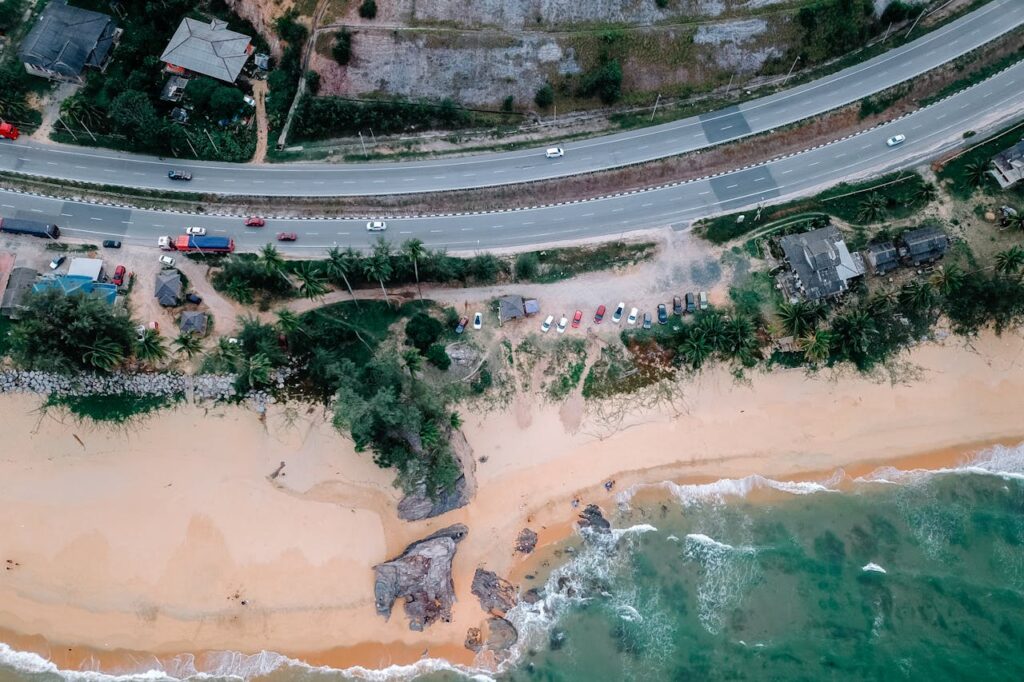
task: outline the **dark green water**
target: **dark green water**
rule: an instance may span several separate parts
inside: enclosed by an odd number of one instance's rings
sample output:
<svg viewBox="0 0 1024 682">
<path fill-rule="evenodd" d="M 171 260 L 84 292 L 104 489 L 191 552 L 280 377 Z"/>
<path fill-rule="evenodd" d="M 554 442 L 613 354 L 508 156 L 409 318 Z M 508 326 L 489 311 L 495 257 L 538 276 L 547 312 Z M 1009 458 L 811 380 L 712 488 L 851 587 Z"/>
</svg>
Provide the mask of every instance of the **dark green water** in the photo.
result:
<svg viewBox="0 0 1024 682">
<path fill-rule="evenodd" d="M 981 453 L 970 466 L 947 472 L 879 472 L 865 481 L 823 484 L 781 484 L 755 479 L 689 487 L 665 486 L 664 501 L 624 507 L 610 514 L 615 531 L 571 542 L 574 551 L 546 582 L 545 600 L 530 607 L 519 606 L 510 617 L 521 630 L 521 651 L 514 667 L 494 677 L 508 682 L 618 680 L 1024 680 L 1024 446 Z M 218 662 L 218 670 L 269 681 L 411 678 L 424 681 L 467 679 L 456 672 L 393 671 L 387 676 L 357 671 L 317 671 L 267 655 L 261 659 L 238 656 Z M 23 660 L 18 673 L 0 664 L 0 680 L 53 681 L 68 676 L 38 668 L 30 674 Z M 769 501 L 748 502 L 745 493 L 756 488 L 772 490 Z M 190 666 L 184 664 L 174 673 L 185 676 Z"/>
</svg>

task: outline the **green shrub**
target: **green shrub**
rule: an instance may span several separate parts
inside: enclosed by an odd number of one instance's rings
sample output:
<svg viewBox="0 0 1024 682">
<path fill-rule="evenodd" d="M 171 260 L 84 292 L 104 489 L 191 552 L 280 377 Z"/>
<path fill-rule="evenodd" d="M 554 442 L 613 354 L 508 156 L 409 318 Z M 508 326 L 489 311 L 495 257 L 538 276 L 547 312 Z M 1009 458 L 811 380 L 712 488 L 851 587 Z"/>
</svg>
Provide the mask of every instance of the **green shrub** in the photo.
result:
<svg viewBox="0 0 1024 682">
<path fill-rule="evenodd" d="M 492 375 L 484 365 L 481 369 L 478 375 L 471 384 L 471 390 L 478 395 L 487 391 L 493 384 L 493 379 Z"/>
<path fill-rule="evenodd" d="M 550 107 L 554 102 L 554 90 L 550 84 L 545 84 L 536 91 L 534 99 L 537 106 L 543 109 Z"/>
<path fill-rule="evenodd" d="M 304 26 L 296 21 L 298 14 L 296 9 L 292 8 L 284 14 L 276 19 L 274 26 L 276 32 L 279 37 L 290 44 L 297 45 L 303 44 L 308 36 L 308 29 Z"/>
<path fill-rule="evenodd" d="M 332 47 L 332 55 L 335 61 L 340 65 L 348 65 L 352 56 L 352 35 L 347 29 L 342 28 L 340 32 L 336 34 L 334 43 Z"/>
<path fill-rule="evenodd" d="M 604 104 L 614 104 L 621 96 L 622 70 L 618 60 L 613 59 L 584 75 L 579 88 L 579 94 L 584 97 L 598 97 Z"/>
<path fill-rule="evenodd" d="M 656 6 L 660 9 L 665 9 L 667 8 L 669 4 L 669 0 L 655 0 L 655 2 Z"/>
<path fill-rule="evenodd" d="M 514 107 L 514 98 L 511 94 L 503 100 L 502 105 L 502 111 L 508 112 L 512 112 Z"/>
<path fill-rule="evenodd" d="M 435 343 L 428 348 L 425 355 L 428 361 L 440 370 L 447 370 L 451 364 L 451 359 L 447 354 L 443 345 Z"/>
<path fill-rule="evenodd" d="M 315 71 L 310 70 L 305 73 L 305 79 L 307 91 L 315 96 L 320 90 L 321 80 L 320 74 Z"/>
<path fill-rule="evenodd" d="M 425 353 L 441 336 L 444 332 L 444 325 L 439 321 L 424 312 L 418 312 L 407 322 L 405 330 L 407 343 Z"/>
<path fill-rule="evenodd" d="M 361 18 L 373 20 L 377 14 L 377 6 L 375 0 L 363 0 L 358 10 Z"/>
<path fill-rule="evenodd" d="M 534 252 L 528 252 L 517 255 L 515 266 L 515 274 L 517 279 L 522 280 L 530 280 L 536 278 L 539 271 L 539 256 Z"/>
</svg>

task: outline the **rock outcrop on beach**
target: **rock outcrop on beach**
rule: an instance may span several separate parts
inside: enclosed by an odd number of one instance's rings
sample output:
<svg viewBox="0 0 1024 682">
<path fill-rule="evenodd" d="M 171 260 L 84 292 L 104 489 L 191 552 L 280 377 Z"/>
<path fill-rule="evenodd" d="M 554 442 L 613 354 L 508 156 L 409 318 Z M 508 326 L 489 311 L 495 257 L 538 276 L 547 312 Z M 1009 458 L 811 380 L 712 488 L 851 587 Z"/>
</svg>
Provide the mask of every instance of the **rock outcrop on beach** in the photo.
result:
<svg viewBox="0 0 1024 682">
<path fill-rule="evenodd" d="M 404 610 L 410 621 L 410 629 L 420 631 L 439 619 L 449 622 L 455 597 L 452 575 L 452 563 L 458 544 L 468 533 L 468 528 L 462 524 L 454 524 L 409 545 L 399 557 L 374 567 L 375 575 L 374 595 L 377 613 L 389 619 L 395 599 L 401 597 L 405 599 Z"/>
<path fill-rule="evenodd" d="M 609 521 L 604 518 L 603 514 L 598 506 L 594 504 L 589 504 L 579 516 L 578 524 L 581 529 L 589 529 L 594 532 L 603 533 L 610 532 L 611 527 Z"/>
<path fill-rule="evenodd" d="M 517 588 L 508 581 L 500 577 L 493 572 L 477 568 L 472 583 L 471 592 L 479 599 L 482 609 L 489 613 L 499 612 L 502 616 L 517 604 Z"/>
<path fill-rule="evenodd" d="M 536 546 L 538 539 L 537 533 L 528 528 L 524 528 L 519 534 L 517 538 L 515 548 L 517 553 L 527 554 L 532 553 Z"/>
<path fill-rule="evenodd" d="M 398 517 L 406 521 L 414 521 L 432 518 L 462 507 L 469 503 L 475 493 L 475 461 L 472 449 L 461 431 L 453 430 L 449 435 L 450 443 L 461 473 L 451 489 L 433 499 L 429 494 L 425 485 L 421 485 L 401 499 L 398 505 Z"/>
<path fill-rule="evenodd" d="M 464 644 L 466 648 L 477 653 L 483 652 L 492 656 L 492 660 L 504 658 L 508 651 L 518 640 L 518 630 L 507 620 L 500 617 L 491 617 L 485 622 L 486 632 L 486 637 L 483 629 L 478 627 L 472 627 L 468 629 Z"/>
</svg>

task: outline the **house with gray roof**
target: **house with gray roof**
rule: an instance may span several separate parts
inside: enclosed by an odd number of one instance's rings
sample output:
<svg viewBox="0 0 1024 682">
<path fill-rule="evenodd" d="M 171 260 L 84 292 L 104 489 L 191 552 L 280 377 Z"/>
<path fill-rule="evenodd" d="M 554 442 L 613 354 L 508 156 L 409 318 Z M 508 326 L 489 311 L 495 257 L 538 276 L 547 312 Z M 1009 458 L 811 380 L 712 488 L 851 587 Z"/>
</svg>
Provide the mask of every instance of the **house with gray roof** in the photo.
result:
<svg viewBox="0 0 1024 682">
<path fill-rule="evenodd" d="M 227 29 L 227 22 L 216 19 L 206 22 L 186 17 L 182 21 L 160 58 L 167 66 L 168 70 L 178 74 L 193 73 L 209 76 L 230 83 L 235 81 L 253 51 L 250 37 Z"/>
<path fill-rule="evenodd" d="M 181 296 L 182 286 L 181 275 L 175 270 L 164 270 L 157 273 L 156 277 L 154 294 L 160 305 L 167 307 L 171 307 L 179 305 Z"/>
<path fill-rule="evenodd" d="M 949 247 L 949 238 L 940 228 L 933 226 L 927 226 L 904 232 L 900 237 L 901 246 L 900 254 L 903 259 L 915 267 L 936 261 L 943 257 Z"/>
<path fill-rule="evenodd" d="M 19 57 L 28 73 L 46 78 L 76 83 L 84 83 L 86 67 L 103 70 L 122 32 L 108 15 L 68 5 L 62 0 L 51 0 L 43 10 L 38 20 L 22 43 L 18 51 Z"/>
<path fill-rule="evenodd" d="M 199 336 L 203 336 L 207 333 L 208 317 L 205 312 L 195 311 L 183 311 L 179 320 L 179 329 L 182 334 L 189 333 L 193 333 Z"/>
<path fill-rule="evenodd" d="M 781 284 L 791 300 L 803 299 L 816 301 L 834 297 L 848 290 L 850 281 L 863 275 L 866 269 L 860 254 L 852 254 L 847 247 L 838 229 L 832 225 L 807 232 L 783 236 L 779 242 L 790 270 L 781 278 Z"/>
<path fill-rule="evenodd" d="M 1002 189 L 1006 189 L 1024 178 L 1024 139 L 1015 145 L 997 154 L 992 160 L 992 168 L 988 171 L 996 180 Z"/>
<path fill-rule="evenodd" d="M 0 315 L 17 319 L 23 307 L 24 298 L 32 289 L 39 275 L 38 271 L 29 267 L 13 267 L 10 272 L 0 302 Z"/>
<path fill-rule="evenodd" d="M 883 275 L 895 269 L 899 266 L 899 257 L 897 249 L 894 243 L 890 241 L 880 242 L 881 243 L 870 244 L 864 251 L 864 258 L 871 272 L 876 275 Z"/>
</svg>

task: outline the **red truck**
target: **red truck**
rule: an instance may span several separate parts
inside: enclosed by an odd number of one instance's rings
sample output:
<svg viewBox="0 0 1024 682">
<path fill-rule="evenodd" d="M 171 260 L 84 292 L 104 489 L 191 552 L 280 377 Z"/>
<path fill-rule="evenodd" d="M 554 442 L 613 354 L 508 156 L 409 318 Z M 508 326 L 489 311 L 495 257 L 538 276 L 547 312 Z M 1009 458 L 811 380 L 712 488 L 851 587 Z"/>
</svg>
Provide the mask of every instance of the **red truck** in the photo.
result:
<svg viewBox="0 0 1024 682">
<path fill-rule="evenodd" d="M 13 125 L 9 123 L 0 121 L 0 138 L 15 140 L 19 137 L 20 133 L 18 129 Z"/>
<path fill-rule="evenodd" d="M 182 235 L 175 237 L 159 237 L 158 244 L 162 250 L 171 251 L 206 253 L 230 253 L 234 251 L 235 245 L 233 239 L 224 237 Z"/>
</svg>

